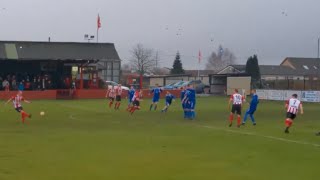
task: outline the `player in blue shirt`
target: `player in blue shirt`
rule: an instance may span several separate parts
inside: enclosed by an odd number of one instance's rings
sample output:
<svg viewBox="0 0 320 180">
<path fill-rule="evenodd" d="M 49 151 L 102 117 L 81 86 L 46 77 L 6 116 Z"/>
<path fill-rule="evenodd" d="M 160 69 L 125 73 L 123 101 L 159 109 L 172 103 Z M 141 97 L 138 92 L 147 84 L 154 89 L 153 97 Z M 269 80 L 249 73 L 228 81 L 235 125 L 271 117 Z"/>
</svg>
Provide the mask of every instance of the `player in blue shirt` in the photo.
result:
<svg viewBox="0 0 320 180">
<path fill-rule="evenodd" d="M 165 99 L 166 103 L 166 104 L 164 108 L 161 112 L 167 112 L 167 111 L 169 107 L 169 106 L 173 103 L 171 102 L 175 100 L 175 96 L 171 94 L 171 93 L 167 91 Z"/>
<path fill-rule="evenodd" d="M 162 91 L 162 89 L 157 85 L 156 85 L 157 87 L 153 89 L 152 89 L 150 94 L 153 94 L 152 104 L 150 106 L 150 112 L 152 109 L 154 105 L 154 110 L 157 110 L 157 105 L 160 99 L 160 95 Z"/>
<path fill-rule="evenodd" d="M 184 112 L 184 118 L 186 118 L 186 104 L 185 97 L 186 91 L 186 87 L 183 87 L 181 93 L 180 92 L 180 97 L 182 108 Z"/>
<path fill-rule="evenodd" d="M 259 99 L 255 89 L 254 89 L 252 90 L 251 91 L 252 98 L 251 100 L 249 109 L 247 110 L 243 120 L 242 126 L 243 124 L 244 126 L 247 120 L 247 118 L 249 115 L 254 126 L 256 125 L 256 120 L 255 122 L 254 114 L 257 109 L 259 103 Z"/>
<path fill-rule="evenodd" d="M 135 92 L 135 90 L 133 86 L 131 86 L 129 91 L 128 92 L 128 97 L 127 95 L 128 99 L 128 106 L 127 110 L 129 110 L 130 109 L 132 104 L 132 100 L 134 96 Z"/>
<path fill-rule="evenodd" d="M 192 85 L 189 85 L 187 89 L 186 90 L 186 96 L 185 94 L 186 102 L 187 102 L 186 105 L 187 107 L 186 108 L 187 110 L 186 115 L 187 113 L 186 118 L 193 120 L 195 117 L 195 113 L 196 97 L 196 92 Z"/>
</svg>

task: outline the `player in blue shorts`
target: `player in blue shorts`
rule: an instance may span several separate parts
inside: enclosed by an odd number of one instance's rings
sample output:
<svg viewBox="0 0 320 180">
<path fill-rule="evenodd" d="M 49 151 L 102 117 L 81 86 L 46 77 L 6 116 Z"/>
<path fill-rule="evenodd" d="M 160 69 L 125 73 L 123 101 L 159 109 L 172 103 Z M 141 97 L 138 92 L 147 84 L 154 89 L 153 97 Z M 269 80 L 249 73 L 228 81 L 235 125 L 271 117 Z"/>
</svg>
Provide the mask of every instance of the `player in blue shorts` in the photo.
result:
<svg viewBox="0 0 320 180">
<path fill-rule="evenodd" d="M 164 108 L 161 112 L 167 112 L 167 111 L 169 107 L 172 103 L 173 100 L 174 102 L 175 97 L 176 96 L 174 96 L 169 92 L 167 91 L 165 99 L 166 100 L 166 104 Z"/>
<path fill-rule="evenodd" d="M 252 100 L 251 100 L 249 109 L 247 110 L 245 115 L 243 121 L 242 125 L 245 125 L 248 117 L 249 115 L 254 126 L 256 125 L 256 120 L 255 122 L 254 114 L 257 109 L 259 103 L 259 99 L 255 89 L 253 89 L 252 91 L 251 89 Z"/>
<path fill-rule="evenodd" d="M 133 98 L 135 94 L 135 90 L 133 86 L 131 86 L 129 91 L 128 92 L 128 97 L 127 95 L 128 99 L 128 106 L 127 111 L 129 111 L 131 107 L 133 102 L 132 101 Z"/>
<path fill-rule="evenodd" d="M 196 97 L 196 92 L 192 85 L 191 86 L 190 84 L 186 90 L 186 95 L 187 105 L 186 103 L 187 114 L 186 118 L 193 120 L 195 117 L 195 113 Z"/>
<path fill-rule="evenodd" d="M 155 87 L 155 88 L 151 90 L 150 94 L 153 94 L 152 104 L 150 106 L 150 112 L 152 109 L 154 105 L 154 110 L 157 110 L 157 105 L 160 99 L 160 97 L 162 90 L 157 84 L 156 86 L 158 87 Z"/>
</svg>

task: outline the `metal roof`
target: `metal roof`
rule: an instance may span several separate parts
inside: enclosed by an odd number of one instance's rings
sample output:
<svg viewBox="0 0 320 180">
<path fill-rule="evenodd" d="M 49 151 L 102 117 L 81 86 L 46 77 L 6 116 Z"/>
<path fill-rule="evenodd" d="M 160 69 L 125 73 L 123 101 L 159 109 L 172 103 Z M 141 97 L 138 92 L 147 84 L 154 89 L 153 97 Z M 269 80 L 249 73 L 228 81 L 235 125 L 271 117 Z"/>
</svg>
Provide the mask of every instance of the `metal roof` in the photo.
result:
<svg viewBox="0 0 320 180">
<path fill-rule="evenodd" d="M 68 42 L 44 42 L 22 41 L 0 41 L 0 60 L 119 60 L 120 62 L 120 58 L 115 48 L 114 44 L 110 43 L 90 43 Z"/>
</svg>

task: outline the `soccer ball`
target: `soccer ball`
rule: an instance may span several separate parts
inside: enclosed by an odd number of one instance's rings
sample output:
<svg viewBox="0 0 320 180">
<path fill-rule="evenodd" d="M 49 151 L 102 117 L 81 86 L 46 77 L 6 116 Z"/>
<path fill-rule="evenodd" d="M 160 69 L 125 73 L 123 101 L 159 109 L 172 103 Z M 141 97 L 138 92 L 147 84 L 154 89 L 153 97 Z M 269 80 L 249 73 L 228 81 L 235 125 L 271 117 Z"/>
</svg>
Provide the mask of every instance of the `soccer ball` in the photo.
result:
<svg viewBox="0 0 320 180">
<path fill-rule="evenodd" d="M 44 116 L 45 114 L 46 113 L 42 111 L 41 113 L 40 111 L 40 116 Z"/>
</svg>

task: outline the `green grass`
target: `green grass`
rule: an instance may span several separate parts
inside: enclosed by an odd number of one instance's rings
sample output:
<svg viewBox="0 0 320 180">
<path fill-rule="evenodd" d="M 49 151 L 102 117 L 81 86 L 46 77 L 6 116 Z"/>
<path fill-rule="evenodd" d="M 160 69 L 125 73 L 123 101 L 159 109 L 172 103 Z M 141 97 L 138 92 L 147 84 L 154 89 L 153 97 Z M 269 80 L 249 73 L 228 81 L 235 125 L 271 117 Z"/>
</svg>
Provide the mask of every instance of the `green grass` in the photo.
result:
<svg viewBox="0 0 320 180">
<path fill-rule="evenodd" d="M 199 98 L 197 104 L 197 121 L 183 121 L 179 103 L 175 103 L 169 113 L 164 115 L 159 112 L 148 112 L 149 99 L 142 103 L 143 110 L 131 116 L 123 110 L 116 112 L 106 108 L 106 100 L 68 101 L 35 101 L 31 104 L 25 104 L 24 108 L 35 116 L 30 121 L 30 125 L 22 125 L 19 121 L 19 115 L 9 105 L 0 109 L 0 180 L 26 180 L 45 179 L 56 180 L 72 179 L 83 180 L 87 179 L 102 180 L 228 180 L 303 180 L 315 180 L 320 178 L 319 164 L 320 160 L 320 138 L 313 134 L 320 128 L 319 111 L 319 104 L 305 104 L 305 115 L 298 117 L 289 135 L 283 134 L 284 118 L 283 102 L 261 102 L 256 116 L 258 124 L 255 128 L 250 123 L 239 129 L 235 127 L 227 128 L 227 121 L 228 115 L 226 98 Z M 40 111 L 46 111 L 46 117 L 39 117 Z"/>
</svg>

